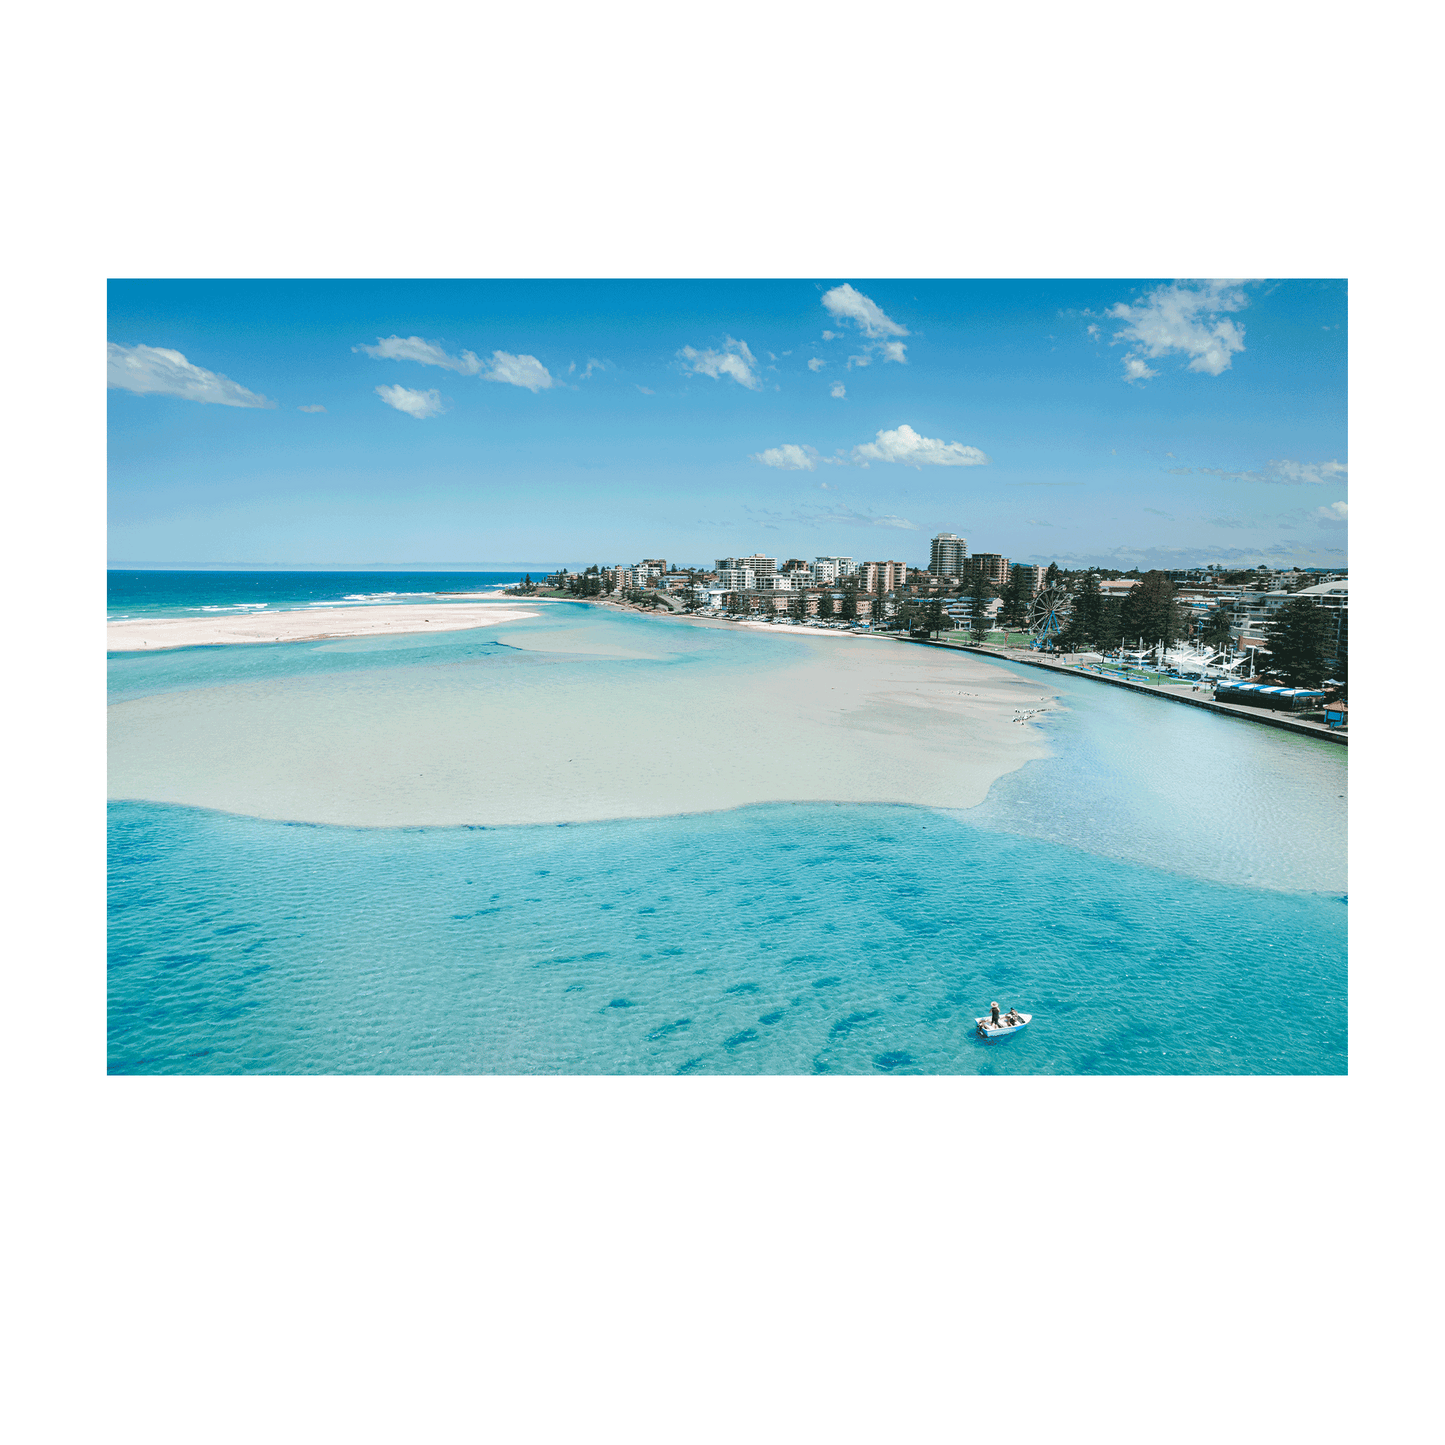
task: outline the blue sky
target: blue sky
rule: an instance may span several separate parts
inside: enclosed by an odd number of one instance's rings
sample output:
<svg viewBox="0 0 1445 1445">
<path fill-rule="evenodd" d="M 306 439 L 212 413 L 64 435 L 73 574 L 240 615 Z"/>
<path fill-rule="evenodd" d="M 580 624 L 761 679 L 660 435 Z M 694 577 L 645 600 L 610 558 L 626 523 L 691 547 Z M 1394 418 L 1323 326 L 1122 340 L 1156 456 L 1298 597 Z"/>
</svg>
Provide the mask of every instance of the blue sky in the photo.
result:
<svg viewBox="0 0 1445 1445">
<path fill-rule="evenodd" d="M 786 281 L 205 282 L 111 281 L 108 292 L 110 556 L 112 565 L 460 566 L 536 568 L 661 557 L 688 564 L 755 550 L 787 557 L 837 553 L 926 564 L 929 536 L 944 529 L 1017 561 L 1177 566 L 1217 563 L 1334 566 L 1346 563 L 1346 287 L 1344 281 L 904 281 L 843 277 Z"/>
</svg>

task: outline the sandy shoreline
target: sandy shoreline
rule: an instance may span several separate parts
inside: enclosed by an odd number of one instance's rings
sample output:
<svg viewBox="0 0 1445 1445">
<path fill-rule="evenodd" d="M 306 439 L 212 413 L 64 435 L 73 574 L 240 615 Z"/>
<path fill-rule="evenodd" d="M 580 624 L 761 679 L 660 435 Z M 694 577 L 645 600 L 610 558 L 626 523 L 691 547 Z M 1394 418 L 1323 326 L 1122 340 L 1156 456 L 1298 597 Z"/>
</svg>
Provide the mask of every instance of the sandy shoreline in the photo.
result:
<svg viewBox="0 0 1445 1445">
<path fill-rule="evenodd" d="M 540 615 L 533 605 L 500 606 L 486 601 L 459 603 L 440 600 L 432 603 L 280 610 L 197 618 L 135 618 L 107 622 L 107 650 L 111 652 L 149 650 L 208 645 L 287 642 L 450 631 L 506 623 Z"/>
<path fill-rule="evenodd" d="M 768 802 L 877 802 L 965 809 L 980 803 L 997 778 L 1049 753 L 1044 734 L 1020 715 L 1050 706 L 1046 686 L 962 653 L 876 645 L 878 638 L 803 633 L 772 649 L 760 637 L 756 667 L 704 665 L 708 653 L 679 656 L 679 641 L 699 634 L 691 628 L 596 635 L 596 645 L 619 644 L 616 656 L 580 657 L 569 631 L 523 622 L 502 637 L 519 655 L 505 667 L 449 665 L 229 683 L 126 700 L 110 706 L 110 796 L 189 805 L 274 819 L 356 826 L 436 826 L 558 823 L 710 812 Z"/>
</svg>

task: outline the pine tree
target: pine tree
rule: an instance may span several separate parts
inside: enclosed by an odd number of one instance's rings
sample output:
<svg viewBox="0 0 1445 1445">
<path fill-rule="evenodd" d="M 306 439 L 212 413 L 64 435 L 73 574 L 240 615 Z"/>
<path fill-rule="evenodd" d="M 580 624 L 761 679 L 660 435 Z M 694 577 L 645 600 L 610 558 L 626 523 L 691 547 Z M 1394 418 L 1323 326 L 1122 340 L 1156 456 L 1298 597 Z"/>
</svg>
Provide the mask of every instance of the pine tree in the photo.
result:
<svg viewBox="0 0 1445 1445">
<path fill-rule="evenodd" d="M 801 589 L 795 590 L 789 600 L 788 612 L 791 622 L 802 624 L 807 618 L 807 604 L 806 593 Z"/>
<path fill-rule="evenodd" d="M 1123 603 L 1121 618 L 1124 639 L 1131 642 L 1141 637 L 1146 647 L 1162 641 L 1167 644 L 1183 634 L 1183 619 L 1174 597 L 1175 589 L 1166 572 L 1155 569 L 1147 572 L 1135 587 L 1128 592 Z"/>
<path fill-rule="evenodd" d="M 818 616 L 820 620 L 828 621 L 833 617 L 835 610 L 831 587 L 825 586 L 819 594 L 818 603 Z"/>
<path fill-rule="evenodd" d="M 980 570 L 973 575 L 967 594 L 970 605 L 970 629 L 973 640 L 977 642 L 986 638 L 989 627 L 987 616 L 987 604 L 996 594 L 995 590 Z"/>
<path fill-rule="evenodd" d="M 841 607 L 841 618 L 849 623 L 856 621 L 858 614 L 858 597 L 856 580 L 851 579 L 845 583 Z"/>
<path fill-rule="evenodd" d="M 1306 597 L 1291 597 L 1266 623 L 1265 632 L 1270 653 L 1268 670 L 1288 686 L 1318 689 L 1325 677 L 1324 645 L 1326 636 L 1326 620 L 1323 609 Z"/>
</svg>

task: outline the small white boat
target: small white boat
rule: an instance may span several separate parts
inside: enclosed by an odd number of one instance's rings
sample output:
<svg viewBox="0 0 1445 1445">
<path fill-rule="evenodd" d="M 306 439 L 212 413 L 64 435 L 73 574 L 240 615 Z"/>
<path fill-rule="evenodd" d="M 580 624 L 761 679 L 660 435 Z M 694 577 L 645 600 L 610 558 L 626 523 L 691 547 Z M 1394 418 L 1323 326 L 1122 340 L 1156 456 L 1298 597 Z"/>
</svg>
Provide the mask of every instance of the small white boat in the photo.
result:
<svg viewBox="0 0 1445 1445">
<path fill-rule="evenodd" d="M 1018 1021 L 1011 1024 L 1005 1021 L 1007 1016 L 1001 1014 L 999 1024 L 992 1023 L 991 1016 L 975 1019 L 978 1037 L 991 1041 L 1000 1040 L 1021 1032 L 1031 1020 L 1032 1014 L 1020 1013 L 1014 1016 Z"/>
</svg>

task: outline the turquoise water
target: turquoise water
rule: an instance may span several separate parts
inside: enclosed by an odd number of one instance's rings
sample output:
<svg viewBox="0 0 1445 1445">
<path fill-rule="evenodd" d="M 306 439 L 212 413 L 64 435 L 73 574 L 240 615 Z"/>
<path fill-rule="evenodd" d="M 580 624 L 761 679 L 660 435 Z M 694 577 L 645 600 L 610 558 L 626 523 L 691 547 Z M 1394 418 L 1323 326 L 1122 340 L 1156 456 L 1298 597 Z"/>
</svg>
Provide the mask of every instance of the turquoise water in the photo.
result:
<svg viewBox="0 0 1445 1445">
<path fill-rule="evenodd" d="M 1039 721 L 1053 754 L 997 781 L 983 806 L 963 812 L 890 806 L 770 805 L 712 814 L 555 827 L 371 829 L 297 825 L 143 802 L 110 803 L 109 1065 L 112 1072 L 1342 1073 L 1346 1068 L 1345 749 L 1085 681 L 1010 667 L 1065 704 Z M 355 669 L 464 666 L 537 687 L 550 669 L 627 669 L 643 702 L 660 687 L 685 687 L 698 669 L 739 668 L 747 650 L 787 641 L 561 606 L 532 640 L 628 647 L 622 660 L 527 652 L 525 632 L 292 645 L 197 649 L 113 660 L 113 699 L 270 676 L 354 674 Z M 1024 1035 L 989 1046 L 971 1036 L 972 1018 L 995 999 L 1035 1014 Z"/>
</svg>

